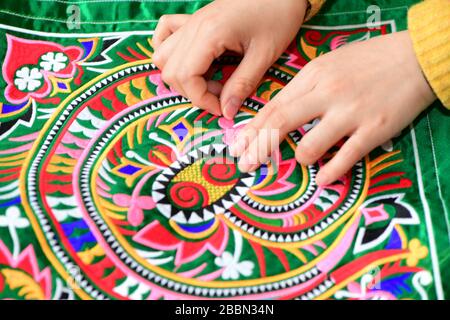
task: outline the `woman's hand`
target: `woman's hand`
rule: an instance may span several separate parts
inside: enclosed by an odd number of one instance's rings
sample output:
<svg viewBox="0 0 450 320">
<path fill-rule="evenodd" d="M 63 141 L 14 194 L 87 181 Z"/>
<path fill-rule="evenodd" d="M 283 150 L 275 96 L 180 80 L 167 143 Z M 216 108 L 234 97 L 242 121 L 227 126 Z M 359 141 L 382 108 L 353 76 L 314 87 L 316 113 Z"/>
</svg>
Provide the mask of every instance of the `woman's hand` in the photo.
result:
<svg viewBox="0 0 450 320">
<path fill-rule="evenodd" d="M 254 91 L 264 74 L 293 40 L 303 21 L 307 6 L 307 0 L 216 0 L 191 15 L 168 15 L 162 17 L 155 31 L 153 42 L 155 49 L 153 60 L 156 66 L 162 70 L 162 79 L 181 94 L 189 98 L 193 104 L 217 115 L 223 114 L 226 118 L 233 118 L 243 101 Z M 207 75 L 213 61 L 227 50 L 242 54 L 244 57 L 237 69 L 222 88 L 219 83 L 208 81 Z"/>
<path fill-rule="evenodd" d="M 382 144 L 399 132 L 410 123 L 428 106 L 433 102 L 436 98 L 423 75 L 416 58 L 408 31 L 379 37 L 363 42 L 350 44 L 322 56 L 310 62 L 299 73 L 273 100 L 269 102 L 239 134 L 230 151 L 233 156 L 240 156 L 239 168 L 243 171 L 253 170 L 267 161 L 270 154 L 277 145 L 289 132 L 298 128 L 316 118 L 320 118 L 321 122 L 303 137 L 296 150 L 296 158 L 301 164 L 308 165 L 314 163 L 342 138 L 349 137 L 342 147 L 317 175 L 316 181 L 320 186 L 332 183 L 343 175 L 359 160 L 373 149 Z"/>
</svg>

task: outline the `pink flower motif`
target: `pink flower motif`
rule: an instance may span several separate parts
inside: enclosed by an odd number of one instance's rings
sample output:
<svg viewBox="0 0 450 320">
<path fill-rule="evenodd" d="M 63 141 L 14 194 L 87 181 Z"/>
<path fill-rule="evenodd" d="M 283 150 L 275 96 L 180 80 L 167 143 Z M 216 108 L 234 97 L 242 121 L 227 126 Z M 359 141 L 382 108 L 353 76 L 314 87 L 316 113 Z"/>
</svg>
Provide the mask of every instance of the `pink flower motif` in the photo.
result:
<svg viewBox="0 0 450 320">
<path fill-rule="evenodd" d="M 230 146 L 233 143 L 237 136 L 239 132 L 244 126 L 245 125 L 237 126 L 239 127 L 234 127 L 234 121 L 221 117 L 218 121 L 219 125 L 223 130 L 223 141 L 226 145 Z"/>
<path fill-rule="evenodd" d="M 156 90 L 156 94 L 159 96 L 167 95 L 172 93 L 179 94 L 169 86 L 168 88 L 162 80 L 160 72 L 149 76 L 149 81 L 157 86 Z"/>
<path fill-rule="evenodd" d="M 143 209 L 149 210 L 155 208 L 155 203 L 152 198 L 153 197 L 147 196 L 139 196 L 135 197 L 125 194 L 114 194 L 113 197 L 113 202 L 117 205 L 121 207 L 129 207 L 128 211 L 127 218 L 129 222 L 132 226 L 137 226 L 141 224 L 144 220 L 144 216 Z"/>
</svg>

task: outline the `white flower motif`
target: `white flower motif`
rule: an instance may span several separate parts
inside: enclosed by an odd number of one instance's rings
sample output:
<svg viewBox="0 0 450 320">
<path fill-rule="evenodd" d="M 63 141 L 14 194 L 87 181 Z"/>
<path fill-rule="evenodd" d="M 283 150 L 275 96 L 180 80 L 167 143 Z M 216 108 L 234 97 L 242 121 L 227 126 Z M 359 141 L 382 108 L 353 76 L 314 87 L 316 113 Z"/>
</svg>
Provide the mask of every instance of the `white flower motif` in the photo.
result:
<svg viewBox="0 0 450 320">
<path fill-rule="evenodd" d="M 15 76 L 14 84 L 17 86 L 20 91 L 26 91 L 33 92 L 42 85 L 43 80 L 43 76 L 39 69 L 34 67 L 24 66 L 16 71 Z"/>
<path fill-rule="evenodd" d="M 28 227 L 30 223 L 29 223 L 28 219 L 21 217 L 21 213 L 18 207 L 13 206 L 8 208 L 3 216 L 0 216 L 0 227 L 7 227 L 10 233 L 11 237 L 13 241 L 13 248 L 14 246 L 13 255 L 14 257 L 18 257 L 20 250 L 20 244 L 18 236 L 16 229 L 20 229 Z"/>
<path fill-rule="evenodd" d="M 47 71 L 57 72 L 64 69 L 67 65 L 68 60 L 67 56 L 60 52 L 48 52 L 41 57 L 39 65 L 41 68 Z"/>
<path fill-rule="evenodd" d="M 4 216 L 0 216 L 0 227 L 12 226 L 16 228 L 24 228 L 28 226 L 29 226 L 29 221 L 25 218 L 21 217 L 21 213 L 19 209 L 15 206 L 11 207 L 9 207 L 6 211 Z"/>
<path fill-rule="evenodd" d="M 254 267 L 253 262 L 249 261 L 243 261 L 239 262 L 230 252 L 225 251 L 220 257 L 216 257 L 215 262 L 216 265 L 225 269 L 222 274 L 222 278 L 226 280 L 228 279 L 237 280 L 241 274 L 242 275 L 247 277 L 252 274 Z"/>
</svg>

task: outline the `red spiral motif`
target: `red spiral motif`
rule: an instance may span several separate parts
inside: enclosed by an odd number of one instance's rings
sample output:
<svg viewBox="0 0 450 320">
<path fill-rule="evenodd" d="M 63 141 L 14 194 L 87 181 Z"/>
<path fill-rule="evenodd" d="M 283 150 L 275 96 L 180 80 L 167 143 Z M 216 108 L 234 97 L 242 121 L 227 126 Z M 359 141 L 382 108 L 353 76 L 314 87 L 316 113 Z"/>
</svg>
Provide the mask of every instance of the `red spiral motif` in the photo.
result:
<svg viewBox="0 0 450 320">
<path fill-rule="evenodd" d="M 169 191 L 171 200 L 178 206 L 181 208 L 199 208 L 207 206 L 209 202 L 209 198 L 207 190 L 201 185 L 193 182 L 177 182 L 171 186 Z"/>
<path fill-rule="evenodd" d="M 210 183 L 216 185 L 234 185 L 238 181 L 239 173 L 237 170 L 236 164 L 230 160 L 228 162 L 226 158 L 212 158 L 207 161 L 204 165 L 202 169 L 202 177 Z"/>
<path fill-rule="evenodd" d="M 313 45 L 320 45 L 324 43 L 326 39 L 327 38 L 324 38 L 320 32 L 316 30 L 309 30 L 311 31 L 307 31 L 304 36 L 306 41 L 310 44 Z"/>
</svg>

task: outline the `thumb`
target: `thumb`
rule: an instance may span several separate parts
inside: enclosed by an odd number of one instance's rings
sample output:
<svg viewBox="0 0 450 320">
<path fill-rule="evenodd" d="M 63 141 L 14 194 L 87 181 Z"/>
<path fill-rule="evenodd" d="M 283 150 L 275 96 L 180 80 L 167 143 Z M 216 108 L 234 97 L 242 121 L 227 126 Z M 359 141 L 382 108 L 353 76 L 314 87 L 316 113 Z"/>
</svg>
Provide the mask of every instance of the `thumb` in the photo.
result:
<svg viewBox="0 0 450 320">
<path fill-rule="evenodd" d="M 254 47 L 248 50 L 245 54 L 239 65 L 224 85 L 221 95 L 221 106 L 223 115 L 228 119 L 232 119 L 236 114 L 245 99 L 252 94 L 267 70 L 274 61 L 263 54 L 264 50 L 258 50 Z"/>
</svg>

